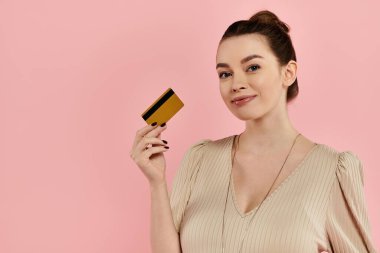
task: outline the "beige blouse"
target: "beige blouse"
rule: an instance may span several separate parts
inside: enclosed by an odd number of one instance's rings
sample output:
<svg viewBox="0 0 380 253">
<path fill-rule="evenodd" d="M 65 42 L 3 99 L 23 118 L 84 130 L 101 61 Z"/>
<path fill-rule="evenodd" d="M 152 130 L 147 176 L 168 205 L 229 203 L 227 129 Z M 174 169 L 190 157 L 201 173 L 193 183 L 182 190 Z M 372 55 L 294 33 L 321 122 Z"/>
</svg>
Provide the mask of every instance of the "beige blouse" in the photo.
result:
<svg viewBox="0 0 380 253">
<path fill-rule="evenodd" d="M 297 167 L 264 201 L 248 228 L 242 247 L 242 252 L 247 253 L 257 252 L 262 253 L 290 252 L 294 253 L 329 252 L 353 253 L 376 252 L 372 241 L 363 188 L 363 173 L 362 164 L 358 157 L 351 151 L 339 152 L 329 146 L 317 143 L 308 153 Z M 222 228 L 224 207 L 226 203 L 224 239 L 226 253 L 237 253 L 241 241 L 250 217 L 256 212 L 257 207 L 248 213 L 244 214 L 239 211 L 234 193 L 233 184 L 229 191 L 227 203 L 226 198 L 231 169 L 231 154 L 234 135 L 222 139 L 214 140 L 206 139 L 198 141 L 189 148 L 183 158 L 174 178 L 170 195 L 170 203 L 175 226 L 180 235 L 180 241 L 183 253 L 221 253 L 222 245 Z"/>
</svg>

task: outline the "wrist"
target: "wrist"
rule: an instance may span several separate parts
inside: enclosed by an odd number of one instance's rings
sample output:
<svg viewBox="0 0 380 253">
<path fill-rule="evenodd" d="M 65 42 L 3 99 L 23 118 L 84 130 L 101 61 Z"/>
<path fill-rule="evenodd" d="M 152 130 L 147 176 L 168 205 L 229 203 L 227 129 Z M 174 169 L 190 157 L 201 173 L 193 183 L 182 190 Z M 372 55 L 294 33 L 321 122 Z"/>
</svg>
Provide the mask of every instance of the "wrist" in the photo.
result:
<svg viewBox="0 0 380 253">
<path fill-rule="evenodd" d="M 167 187 L 167 183 L 166 180 L 161 180 L 163 181 L 158 181 L 150 182 L 150 189 L 153 190 L 158 189 L 164 187 L 166 188 Z"/>
</svg>

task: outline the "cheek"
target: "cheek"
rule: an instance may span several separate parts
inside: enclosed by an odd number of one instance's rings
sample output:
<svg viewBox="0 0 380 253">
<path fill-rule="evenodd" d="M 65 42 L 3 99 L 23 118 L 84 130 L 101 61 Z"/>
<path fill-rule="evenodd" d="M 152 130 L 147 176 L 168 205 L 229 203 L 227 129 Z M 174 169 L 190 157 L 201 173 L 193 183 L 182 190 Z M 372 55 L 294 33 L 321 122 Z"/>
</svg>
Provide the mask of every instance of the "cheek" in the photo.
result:
<svg viewBox="0 0 380 253">
<path fill-rule="evenodd" d="M 219 86 L 219 90 L 221 95 L 223 99 L 227 99 L 226 98 L 228 95 L 228 89 L 226 87 L 228 86 L 221 84 Z"/>
<path fill-rule="evenodd" d="M 263 74 L 258 74 L 249 76 L 248 81 L 248 83 L 254 92 L 261 94 L 261 90 L 263 90 L 267 89 L 268 84 L 270 81 L 267 75 Z"/>
<path fill-rule="evenodd" d="M 266 88 L 261 89 L 261 94 L 264 101 L 266 101 L 265 103 L 271 104 L 276 102 L 279 98 L 281 95 L 281 87 L 277 81 L 271 81 L 273 82 L 266 84 L 268 85 L 264 87 Z"/>
<path fill-rule="evenodd" d="M 230 96 L 231 96 L 228 88 L 226 88 L 227 86 L 220 85 L 219 89 L 220 93 L 221 96 L 223 100 L 226 104 L 228 106 L 229 106 L 229 102 L 231 98 Z"/>
<path fill-rule="evenodd" d="M 252 90 L 253 89 L 259 95 L 261 102 L 265 104 L 269 103 L 273 100 L 275 100 L 278 95 L 280 91 L 280 87 L 277 80 L 273 77 L 267 76 L 255 76 L 254 80 L 250 80 Z"/>
</svg>

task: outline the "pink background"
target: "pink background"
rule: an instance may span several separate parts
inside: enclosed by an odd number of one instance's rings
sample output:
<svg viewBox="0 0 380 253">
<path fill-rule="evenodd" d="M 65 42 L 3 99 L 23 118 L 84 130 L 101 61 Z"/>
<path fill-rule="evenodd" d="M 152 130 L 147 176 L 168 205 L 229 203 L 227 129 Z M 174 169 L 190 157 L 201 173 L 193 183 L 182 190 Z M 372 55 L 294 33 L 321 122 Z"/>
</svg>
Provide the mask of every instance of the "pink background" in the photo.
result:
<svg viewBox="0 0 380 253">
<path fill-rule="evenodd" d="M 145 125 L 140 115 L 164 90 L 171 86 L 186 106 L 168 122 L 168 128 L 161 137 L 169 142 L 170 149 L 166 154 L 169 187 L 185 151 L 192 143 L 203 138 L 217 139 L 243 131 L 244 123 L 233 116 L 224 105 L 219 93 L 219 85 L 215 67 L 215 56 L 218 42 L 228 25 L 237 20 L 249 18 L 255 12 L 265 8 L 274 12 L 289 25 L 298 60 L 299 97 L 289 108 L 290 117 L 295 127 L 312 140 L 329 145 L 341 151 L 349 149 L 358 155 L 364 166 L 366 202 L 376 247 L 380 249 L 379 159 L 379 98 L 380 20 L 378 15 L 380 8 L 378 1 L 298 1 L 157 1 L 85 0 L 45 1 L 0 0 L 0 253 L 32 252 L 37 253 L 150 252 L 149 238 L 150 198 L 147 180 L 128 156 L 136 131 Z"/>
</svg>

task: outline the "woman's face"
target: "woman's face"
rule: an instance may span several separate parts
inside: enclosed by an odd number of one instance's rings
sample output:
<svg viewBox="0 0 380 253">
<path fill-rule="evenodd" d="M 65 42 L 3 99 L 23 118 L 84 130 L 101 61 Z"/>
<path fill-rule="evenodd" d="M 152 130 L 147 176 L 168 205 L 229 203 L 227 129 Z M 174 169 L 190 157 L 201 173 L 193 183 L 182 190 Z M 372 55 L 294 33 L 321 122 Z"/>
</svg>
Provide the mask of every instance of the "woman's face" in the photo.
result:
<svg viewBox="0 0 380 253">
<path fill-rule="evenodd" d="M 258 119 L 274 109 L 286 105 L 286 96 L 287 86 L 291 85 L 295 79 L 295 73 L 291 74 L 295 67 L 293 62 L 291 68 L 280 67 L 275 56 L 271 51 L 264 36 L 260 34 L 248 34 L 228 38 L 219 45 L 216 58 L 217 69 L 220 85 L 220 93 L 225 103 L 231 112 L 237 117 L 242 120 Z M 246 103 L 235 104 L 232 100 L 237 97 L 242 95 L 256 96 Z M 248 56 L 252 56 L 247 59 Z"/>
</svg>

